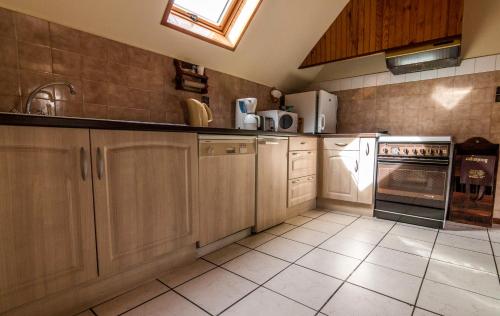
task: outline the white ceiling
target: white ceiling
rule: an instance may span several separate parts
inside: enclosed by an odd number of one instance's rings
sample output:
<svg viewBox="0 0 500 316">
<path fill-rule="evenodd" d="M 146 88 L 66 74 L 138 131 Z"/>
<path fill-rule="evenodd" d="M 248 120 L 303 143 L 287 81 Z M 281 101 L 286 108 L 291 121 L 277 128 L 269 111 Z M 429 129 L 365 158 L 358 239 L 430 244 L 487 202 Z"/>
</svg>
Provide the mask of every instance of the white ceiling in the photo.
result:
<svg viewBox="0 0 500 316">
<path fill-rule="evenodd" d="M 0 0 L 0 6 L 42 18 L 84 31 L 188 61 L 243 78 L 271 86 L 276 86 L 287 91 L 292 91 L 301 88 L 314 79 L 322 67 L 317 67 L 301 70 L 297 68 L 311 49 L 342 10 L 348 0 L 264 0 L 236 50 L 232 52 L 160 25 L 160 21 L 168 0 L 91 0 L 79 1 L 57 0 Z"/>
</svg>

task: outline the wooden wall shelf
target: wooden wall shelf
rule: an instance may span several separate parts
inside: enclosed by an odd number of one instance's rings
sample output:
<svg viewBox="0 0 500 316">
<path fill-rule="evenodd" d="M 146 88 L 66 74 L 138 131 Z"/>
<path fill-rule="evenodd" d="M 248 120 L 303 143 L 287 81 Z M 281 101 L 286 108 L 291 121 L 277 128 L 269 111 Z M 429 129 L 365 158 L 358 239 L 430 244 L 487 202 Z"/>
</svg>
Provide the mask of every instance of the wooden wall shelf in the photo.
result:
<svg viewBox="0 0 500 316">
<path fill-rule="evenodd" d="M 181 90 L 203 94 L 208 94 L 208 77 L 204 74 L 202 75 L 196 72 L 199 66 L 194 64 L 174 59 L 174 65 L 176 70 L 176 74 L 175 81 L 177 90 Z"/>
</svg>

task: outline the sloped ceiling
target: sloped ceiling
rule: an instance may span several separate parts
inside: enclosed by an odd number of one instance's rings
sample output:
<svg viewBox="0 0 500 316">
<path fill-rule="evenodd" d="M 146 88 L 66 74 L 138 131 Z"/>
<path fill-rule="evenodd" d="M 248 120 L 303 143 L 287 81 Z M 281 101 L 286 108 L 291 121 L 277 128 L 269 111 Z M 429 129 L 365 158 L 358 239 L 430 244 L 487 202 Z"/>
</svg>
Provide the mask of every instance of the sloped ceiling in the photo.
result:
<svg viewBox="0 0 500 316">
<path fill-rule="evenodd" d="M 462 35 L 463 46 L 462 55 L 464 59 L 496 54 L 500 54 L 500 42 L 498 39 L 498 34 L 500 27 L 500 0 L 464 0 Z M 318 75 L 313 82 L 319 82 L 350 77 L 363 75 L 386 71 L 385 59 L 383 54 L 376 54 L 368 56 L 335 62 L 324 65 Z"/>
<path fill-rule="evenodd" d="M 316 0 L 312 1 L 296 0 L 264 0 L 236 50 L 233 52 L 205 42 L 190 36 L 160 25 L 160 21 L 168 0 L 87 0 L 83 1 L 53 0 L 0 0 L 0 6 L 18 11 L 84 31 L 205 66 L 220 71 L 270 86 L 275 86 L 288 91 L 293 91 L 302 87 L 315 78 L 320 71 L 321 67 L 299 70 L 298 66 L 349 0 Z"/>
</svg>

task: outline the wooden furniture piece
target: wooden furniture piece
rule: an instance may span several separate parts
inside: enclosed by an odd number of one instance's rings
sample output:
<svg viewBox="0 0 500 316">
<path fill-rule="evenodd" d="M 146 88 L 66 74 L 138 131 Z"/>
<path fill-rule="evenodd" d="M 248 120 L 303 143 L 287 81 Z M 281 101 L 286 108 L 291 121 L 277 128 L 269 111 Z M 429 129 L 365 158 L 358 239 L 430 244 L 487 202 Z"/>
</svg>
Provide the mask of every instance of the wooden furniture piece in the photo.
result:
<svg viewBox="0 0 500 316">
<path fill-rule="evenodd" d="M 317 151 L 317 138 L 307 137 L 291 137 L 289 141 L 290 143 L 288 157 L 288 206 L 289 208 L 314 199 L 316 198 L 316 187 Z"/>
<path fill-rule="evenodd" d="M 490 143 L 488 140 L 478 137 L 468 139 L 465 143 L 456 144 L 454 148 L 453 171 L 451 181 L 451 199 L 449 206 L 448 219 L 454 221 L 480 226 L 491 227 L 494 207 L 497 171 L 498 167 L 499 145 Z M 488 160 L 490 164 L 494 164 L 492 174 L 484 174 L 488 171 L 480 164 L 478 170 L 469 170 L 476 173 L 481 177 L 490 177 L 490 185 L 469 184 L 464 181 L 464 173 L 468 170 L 461 170 L 464 159 L 473 159 L 478 157 L 481 162 Z"/>
<path fill-rule="evenodd" d="M 323 150 L 323 174 L 322 197 L 332 199 L 355 202 L 357 201 L 358 189 L 358 173 L 359 163 L 358 158 L 360 152 L 355 151 Z"/>
<path fill-rule="evenodd" d="M 199 148 L 199 191 L 201 208 L 200 213 L 200 231 L 199 246 L 204 246 L 210 243 L 255 225 L 255 185 L 256 141 L 253 137 L 245 139 L 200 139 Z"/>
<path fill-rule="evenodd" d="M 192 133 L 171 133 L 124 131 L 91 130 L 92 145 L 94 193 L 97 231 L 97 243 L 100 275 L 107 275 L 117 273 L 134 266 L 150 262 L 186 245 L 194 245 L 198 237 L 198 196 L 197 192 L 198 172 L 197 137 Z"/>
<path fill-rule="evenodd" d="M 256 222 L 255 231 L 258 232 L 281 223 L 286 219 L 287 201 L 287 166 L 288 144 L 288 139 L 281 137 L 258 137 L 257 179 L 257 195 Z"/>
<path fill-rule="evenodd" d="M 176 90 L 182 90 L 204 94 L 208 94 L 208 77 L 204 74 L 198 74 L 196 71 L 199 66 L 194 64 L 174 59 L 174 64 L 176 71 L 175 84 Z"/>
<path fill-rule="evenodd" d="M 376 142 L 375 138 L 323 138 L 322 142 L 321 177 L 321 198 L 366 204 L 373 204 L 374 190 L 374 186 Z"/>
<path fill-rule="evenodd" d="M 462 36 L 463 0 L 350 0 L 346 6 L 320 39 L 301 64 L 300 68 L 305 68 L 340 60 L 372 54 L 390 49 L 404 47 L 435 40 Z"/>
<path fill-rule="evenodd" d="M 97 278 L 97 269 L 90 155 L 89 131 L 84 129 L 70 129 L 35 127 L 18 127 L 0 126 L 0 229 L 0 314 L 14 307 Z"/>
</svg>

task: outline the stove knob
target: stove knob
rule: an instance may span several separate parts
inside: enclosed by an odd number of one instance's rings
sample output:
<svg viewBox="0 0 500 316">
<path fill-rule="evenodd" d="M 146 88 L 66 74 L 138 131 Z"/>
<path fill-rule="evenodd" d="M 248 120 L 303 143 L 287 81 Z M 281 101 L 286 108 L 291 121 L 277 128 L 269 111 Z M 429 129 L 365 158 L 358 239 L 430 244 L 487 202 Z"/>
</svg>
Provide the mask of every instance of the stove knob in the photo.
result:
<svg viewBox="0 0 500 316">
<path fill-rule="evenodd" d="M 426 152 L 425 149 L 420 149 L 420 154 L 425 155 Z"/>
<path fill-rule="evenodd" d="M 441 149 L 440 148 L 437 152 L 437 153 L 439 156 L 443 156 L 444 155 L 444 151 Z"/>
<path fill-rule="evenodd" d="M 383 151 L 385 154 L 388 154 L 389 151 L 388 148 L 384 148 Z"/>
<path fill-rule="evenodd" d="M 417 149 L 413 149 L 412 151 L 414 155 L 417 155 L 418 153 Z"/>
<path fill-rule="evenodd" d="M 409 154 L 409 150 L 406 148 L 403 150 L 404 154 L 408 155 Z"/>
<path fill-rule="evenodd" d="M 429 155 L 432 155 L 430 156 L 434 155 L 434 150 L 432 149 L 429 150 Z"/>
</svg>

